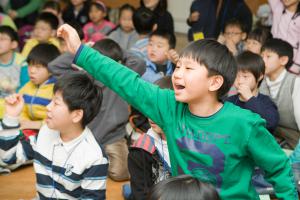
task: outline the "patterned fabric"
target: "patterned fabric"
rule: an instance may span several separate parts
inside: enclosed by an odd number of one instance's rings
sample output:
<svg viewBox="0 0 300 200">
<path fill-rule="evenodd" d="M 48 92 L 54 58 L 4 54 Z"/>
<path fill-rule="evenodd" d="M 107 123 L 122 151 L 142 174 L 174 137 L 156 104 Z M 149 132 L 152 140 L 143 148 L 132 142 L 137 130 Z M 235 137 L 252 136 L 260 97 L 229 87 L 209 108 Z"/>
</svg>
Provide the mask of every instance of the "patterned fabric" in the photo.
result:
<svg viewBox="0 0 300 200">
<path fill-rule="evenodd" d="M 106 37 L 106 36 L 111 30 L 115 28 L 115 26 L 113 23 L 106 20 L 104 20 L 101 24 L 97 25 L 91 22 L 86 24 L 83 28 L 84 36 L 84 41 L 87 42 L 95 42 L 102 39 Z"/>
</svg>

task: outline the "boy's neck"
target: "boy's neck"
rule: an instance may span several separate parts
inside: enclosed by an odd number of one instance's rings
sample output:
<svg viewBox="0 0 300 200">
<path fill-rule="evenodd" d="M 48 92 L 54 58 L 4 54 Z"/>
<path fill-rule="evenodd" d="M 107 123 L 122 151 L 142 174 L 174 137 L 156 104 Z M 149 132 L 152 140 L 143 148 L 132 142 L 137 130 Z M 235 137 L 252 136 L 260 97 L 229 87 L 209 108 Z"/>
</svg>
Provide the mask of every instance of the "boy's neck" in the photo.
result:
<svg viewBox="0 0 300 200">
<path fill-rule="evenodd" d="M 214 98 L 208 98 L 204 99 L 195 103 L 188 103 L 189 109 L 192 114 L 201 117 L 207 117 L 211 116 L 217 112 L 222 108 L 223 104 L 216 99 Z"/>
<path fill-rule="evenodd" d="M 286 68 L 283 67 L 281 67 L 279 68 L 271 74 L 266 76 L 271 80 L 269 81 L 275 81 L 280 75 L 284 70 Z"/>
<path fill-rule="evenodd" d="M 60 131 L 60 136 L 63 142 L 67 142 L 71 141 L 75 139 L 81 135 L 84 129 L 82 128 L 80 124 L 76 124 L 72 126 L 70 126 L 64 130 L 62 131 Z"/>
<path fill-rule="evenodd" d="M 286 10 L 287 10 L 292 13 L 296 13 L 299 2 L 295 2 L 295 3 L 287 7 L 286 6 Z"/>
<path fill-rule="evenodd" d="M 0 60 L 1 64 L 6 64 L 10 63 L 13 57 L 14 52 L 12 51 L 10 51 L 4 54 L 0 55 Z"/>
</svg>

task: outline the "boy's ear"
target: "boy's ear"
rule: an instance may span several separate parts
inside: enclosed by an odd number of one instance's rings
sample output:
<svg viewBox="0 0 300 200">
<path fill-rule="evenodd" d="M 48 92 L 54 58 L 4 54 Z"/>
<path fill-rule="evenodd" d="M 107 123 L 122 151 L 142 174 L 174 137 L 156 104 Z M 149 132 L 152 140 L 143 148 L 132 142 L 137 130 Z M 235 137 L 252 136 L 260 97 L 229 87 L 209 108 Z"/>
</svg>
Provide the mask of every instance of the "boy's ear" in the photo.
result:
<svg viewBox="0 0 300 200">
<path fill-rule="evenodd" d="M 261 74 L 257 81 L 258 82 L 259 82 L 264 78 L 264 74 Z"/>
<path fill-rule="evenodd" d="M 285 66 L 288 62 L 289 60 L 288 56 L 281 56 L 280 58 L 279 56 L 279 61 L 281 65 L 281 66 Z"/>
<path fill-rule="evenodd" d="M 83 110 L 82 109 L 79 109 L 72 111 L 71 116 L 73 124 L 74 123 L 78 123 L 82 120 L 83 116 Z"/>
<path fill-rule="evenodd" d="M 214 75 L 210 77 L 209 88 L 208 87 L 209 91 L 214 92 L 220 89 L 224 82 L 224 78 L 220 75 Z"/>
<path fill-rule="evenodd" d="M 18 47 L 18 42 L 16 41 L 12 41 L 12 47 L 11 45 L 12 49 L 17 49 Z"/>
</svg>

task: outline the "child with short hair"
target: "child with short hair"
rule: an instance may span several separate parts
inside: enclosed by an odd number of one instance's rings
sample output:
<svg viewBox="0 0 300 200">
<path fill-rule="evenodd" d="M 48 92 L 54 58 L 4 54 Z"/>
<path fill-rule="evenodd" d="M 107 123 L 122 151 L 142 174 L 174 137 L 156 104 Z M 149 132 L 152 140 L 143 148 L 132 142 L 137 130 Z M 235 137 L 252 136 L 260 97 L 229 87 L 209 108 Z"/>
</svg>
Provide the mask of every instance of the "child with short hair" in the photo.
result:
<svg viewBox="0 0 300 200">
<path fill-rule="evenodd" d="M 138 35 L 134 28 L 132 18 L 135 11 L 135 8 L 129 4 L 125 4 L 120 8 L 119 13 L 119 27 L 109 34 L 109 38 L 115 41 L 120 45 L 122 49 L 128 50 L 129 49 L 135 44 L 138 39 Z"/>
<path fill-rule="evenodd" d="M 20 89 L 19 93 L 23 95 L 25 103 L 24 109 L 21 114 L 21 129 L 38 129 L 42 126 L 43 122 L 46 118 L 46 107 L 51 100 L 53 94 L 52 92 L 54 84 L 56 80 L 52 77 L 51 73 L 48 69 L 47 64 L 54 59 L 60 54 L 58 49 L 54 45 L 44 43 L 46 44 L 39 44 L 33 48 L 29 54 L 28 59 L 29 67 L 28 65 L 28 70 L 30 81 Z"/>
<path fill-rule="evenodd" d="M 93 0 L 89 8 L 89 17 L 91 21 L 84 26 L 83 29 L 85 37 L 84 40 L 86 42 L 93 42 L 93 43 L 106 37 L 106 35 L 110 33 L 115 27 L 115 24 L 105 19 L 105 18 L 107 14 L 107 9 L 105 5 L 102 1 L 98 0 Z"/>
<path fill-rule="evenodd" d="M 147 46 L 149 42 L 149 34 L 156 29 L 157 25 L 155 23 L 155 16 L 153 12 L 149 9 L 141 7 L 142 8 L 137 9 L 133 15 L 133 22 L 135 29 L 139 36 L 139 38 L 136 42 L 131 48 L 130 50 L 142 58 L 147 58 Z"/>
<path fill-rule="evenodd" d="M 100 82 L 96 81 L 96 83 L 102 88 L 103 94 L 102 106 L 106 109 L 101 109 L 93 120 L 87 125 L 92 131 L 95 137 L 103 146 L 110 162 L 108 170 L 108 174 L 111 179 L 117 181 L 129 180 L 129 174 L 127 166 L 128 146 L 125 138 L 127 134 L 126 127 L 128 120 L 128 104 L 119 96 Z M 145 61 L 132 54 L 128 54 L 126 51 L 122 51 L 121 47 L 113 40 L 107 38 L 96 42 L 93 46 L 93 48 L 117 62 L 120 62 L 139 73 L 140 75 L 144 73 L 145 69 Z M 71 73 L 79 68 L 71 64 L 74 59 L 74 54 L 66 53 L 61 55 L 47 65 L 53 74 L 53 76 L 58 77 L 66 73 Z"/>
<path fill-rule="evenodd" d="M 245 44 L 245 50 L 251 51 L 253 53 L 259 54 L 261 53 L 261 49 L 264 44 L 267 40 L 271 38 L 271 36 L 270 31 L 266 28 L 257 28 L 253 30 L 248 34 Z"/>
<path fill-rule="evenodd" d="M 281 0 L 267 0 L 271 8 L 273 20 L 273 23 L 271 31 L 274 38 L 279 38 L 290 43 L 293 48 L 294 53 L 293 60 L 294 61 L 289 70 L 295 73 L 300 74 L 300 31 L 299 25 L 300 21 L 300 4 L 299 0 L 279 1 Z"/>
<path fill-rule="evenodd" d="M 300 109 L 299 105 L 300 99 L 300 78 L 294 74 L 287 71 L 286 68 L 288 68 L 292 65 L 293 61 L 293 49 L 291 45 L 287 42 L 280 39 L 271 39 L 265 43 L 265 44 L 262 48 L 262 56 L 266 67 L 265 78 L 262 83 L 260 87 L 260 93 L 270 96 L 273 101 L 277 105 L 280 117 L 278 127 L 275 132 L 275 136 L 276 135 L 283 137 L 292 149 L 295 147 L 298 142 L 300 134 Z"/>
<path fill-rule="evenodd" d="M 91 48 L 82 45 L 75 30 L 66 24 L 58 29 L 58 36 L 65 38 L 71 53 L 76 54 L 74 62 L 118 94 L 152 120 L 164 131 L 167 139 L 173 176 L 180 174 L 189 174 L 197 178 L 213 183 L 218 188 L 221 199 L 250 199 L 259 198 L 251 182 L 251 178 L 254 169 L 254 165 L 258 165 L 265 173 L 267 178 L 274 186 L 277 198 L 296 200 L 298 197 L 293 180 L 293 176 L 288 159 L 275 140 L 265 127 L 265 122 L 256 114 L 248 110 L 242 109 L 230 103 L 223 104 L 220 100 L 228 91 L 236 76 L 236 64 L 234 58 L 225 46 L 213 40 L 200 40 L 192 43 L 183 50 L 172 77 L 174 91 L 159 88 L 143 80 L 135 73 L 125 68 L 120 64 L 100 54 Z"/>
<path fill-rule="evenodd" d="M 57 38 L 55 38 L 57 28 L 59 23 L 57 17 L 51 13 L 45 12 L 40 14 L 36 21 L 32 35 L 31 39 L 27 40 L 25 44 L 21 54 L 25 57 L 27 58 L 28 55 L 32 48 L 41 43 L 47 43 L 52 44 L 59 48 L 59 42 Z"/>
<path fill-rule="evenodd" d="M 153 187 L 148 196 L 147 200 L 183 200 L 181 199 L 188 200 L 220 200 L 218 193 L 214 187 L 210 184 L 205 182 L 200 181 L 200 180 L 189 175 L 178 175 L 180 176 L 170 178 L 160 182 Z"/>
<path fill-rule="evenodd" d="M 105 199 L 107 170 L 108 166 L 108 161 L 103 150 L 94 137 L 91 130 L 85 126 L 93 119 L 100 109 L 102 100 L 102 92 L 92 78 L 81 72 L 78 72 L 65 75 L 58 80 L 54 87 L 53 91 L 54 95 L 50 103 L 47 107 L 47 116 L 46 125 L 42 127 L 37 137 L 37 140 L 31 143 L 34 153 L 34 166 L 37 182 L 36 187 L 38 199 Z M 6 119 L 2 122 L 18 122 L 17 118 L 24 104 L 22 96 L 18 94 L 11 97 L 7 101 L 6 112 Z M 14 129 L 10 134 L 6 133 L 7 142 L 17 141 L 16 145 L 11 145 L 10 150 L 14 151 L 15 162 L 19 162 L 23 159 L 27 159 L 23 152 L 27 152 L 28 148 L 26 148 L 21 144 L 19 131 Z M 1 161 L 4 161 L 1 155 Z"/>
<path fill-rule="evenodd" d="M 277 126 L 279 120 L 279 116 L 277 108 L 273 101 L 269 98 L 271 97 L 259 93 L 259 87 L 263 79 L 265 71 L 265 65 L 263 60 L 260 55 L 258 55 L 249 51 L 245 51 L 236 57 L 238 73 L 235 80 L 234 85 L 237 90 L 238 94 L 230 97 L 226 100 L 242 108 L 250 110 L 255 113 L 259 114 L 262 118 L 266 120 L 266 128 L 272 133 Z"/>
<path fill-rule="evenodd" d="M 142 78 L 147 81 L 152 83 L 166 75 L 170 75 L 173 73 L 174 67 L 174 66 L 171 60 L 170 61 L 168 55 L 170 51 L 170 50 L 174 49 L 176 44 L 176 39 L 174 35 L 173 34 L 161 31 L 155 31 L 149 35 L 149 42 L 147 46 L 146 72 L 143 74 Z"/>
<path fill-rule="evenodd" d="M 225 24 L 224 31 L 223 33 L 219 35 L 218 40 L 220 43 L 226 45 L 227 47 L 235 56 L 243 52 L 244 48 L 244 40 L 246 39 L 247 35 L 244 25 L 238 20 L 236 19 L 230 19 L 232 20 L 228 20 Z"/>
<path fill-rule="evenodd" d="M 0 26 L 0 72 L 1 76 L 0 87 L 0 97 L 2 98 L 10 94 L 14 93 L 17 89 L 22 87 L 26 83 L 28 82 L 29 78 L 27 71 L 27 63 L 24 57 L 23 57 L 18 53 L 16 51 L 18 47 L 18 37 L 17 33 L 11 27 L 7 26 Z"/>
<path fill-rule="evenodd" d="M 128 167 L 130 174 L 130 188 L 129 184 L 123 186 L 123 194 L 126 199 L 135 200 L 142 200 L 146 198 L 150 189 L 154 184 L 166 179 L 171 176 L 171 168 L 169 155 L 166 137 L 162 129 L 150 119 L 148 119 L 151 127 L 146 133 L 141 134 L 137 140 L 131 145 L 129 149 L 128 160 Z M 154 82 L 162 89 L 172 89 L 171 76 L 166 76 Z"/>
<path fill-rule="evenodd" d="M 18 36 L 17 32 L 12 29 L 11 27 L 7 26 L 0 26 L 0 72 L 1 76 L 0 85 L 0 119 L 3 115 L 3 107 L 4 103 L 3 98 L 10 94 L 14 93 L 28 82 L 29 78 L 27 70 L 28 65 L 25 58 L 15 51 L 18 47 Z"/>
</svg>

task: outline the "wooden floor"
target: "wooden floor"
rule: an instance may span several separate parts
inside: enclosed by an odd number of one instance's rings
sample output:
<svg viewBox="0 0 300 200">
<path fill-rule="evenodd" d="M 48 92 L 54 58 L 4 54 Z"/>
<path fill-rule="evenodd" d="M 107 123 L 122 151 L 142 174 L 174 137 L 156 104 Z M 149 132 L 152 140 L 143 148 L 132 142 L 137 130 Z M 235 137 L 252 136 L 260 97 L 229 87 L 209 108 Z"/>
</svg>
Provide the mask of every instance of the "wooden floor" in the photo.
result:
<svg viewBox="0 0 300 200">
<path fill-rule="evenodd" d="M 34 171 L 32 166 L 26 166 L 19 169 L 8 175 L 0 175 L 0 199 L 3 200 L 20 200 L 20 199 L 24 200 L 31 199 L 35 197 L 35 178 Z M 121 189 L 122 185 L 127 182 L 115 182 L 109 179 L 108 178 L 107 189 L 107 200 L 123 200 L 123 198 L 121 194 Z"/>
</svg>

